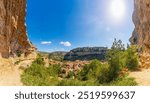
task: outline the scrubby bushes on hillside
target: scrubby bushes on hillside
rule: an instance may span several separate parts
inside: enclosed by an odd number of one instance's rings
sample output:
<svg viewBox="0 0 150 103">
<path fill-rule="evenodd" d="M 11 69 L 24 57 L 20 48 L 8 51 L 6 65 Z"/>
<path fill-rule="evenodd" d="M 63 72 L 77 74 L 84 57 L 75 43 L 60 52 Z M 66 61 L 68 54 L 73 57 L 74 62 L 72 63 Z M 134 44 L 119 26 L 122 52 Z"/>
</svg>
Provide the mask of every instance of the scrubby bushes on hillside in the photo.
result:
<svg viewBox="0 0 150 103">
<path fill-rule="evenodd" d="M 127 54 L 126 65 L 129 70 L 137 70 L 139 66 L 137 52 L 136 54 L 137 50 L 136 52 L 136 46 L 132 46 L 127 49 Z"/>
<path fill-rule="evenodd" d="M 26 69 L 22 75 L 21 78 L 22 76 L 22 81 L 25 85 L 34 86 L 40 86 L 53 85 L 57 85 L 58 80 L 55 78 L 61 73 L 61 69 L 60 65 L 50 65 L 49 67 L 45 67 L 44 64 L 45 64 L 43 60 L 39 55 L 38 58 L 34 61 L 30 67 L 26 68 Z"/>
<path fill-rule="evenodd" d="M 37 59 L 32 63 L 35 63 L 41 65 L 45 65 L 45 64 L 44 60 L 40 54 L 38 54 Z"/>
<path fill-rule="evenodd" d="M 60 65 L 49 65 L 48 69 L 47 67 L 47 72 L 48 72 L 50 76 L 57 77 L 58 77 L 61 72 L 62 72 L 61 67 Z"/>
<path fill-rule="evenodd" d="M 58 86 L 88 86 L 111 85 L 120 85 L 124 86 L 128 85 L 136 85 L 136 83 L 133 79 L 129 78 L 124 75 L 119 75 L 124 68 L 128 68 L 130 70 L 136 70 L 138 67 L 138 58 L 136 54 L 136 48 L 131 46 L 126 50 L 125 51 L 124 46 L 120 40 L 118 42 L 115 38 L 115 40 L 112 47 L 108 52 L 106 58 L 107 58 L 105 62 L 101 62 L 98 60 L 92 60 L 91 63 L 87 64 L 76 74 L 72 71 L 69 72 L 67 76 L 62 76 L 63 74 L 63 72 L 61 68 L 61 65 L 49 65 L 49 67 L 45 67 L 44 65 L 45 65 L 43 58 L 39 55 L 38 54 L 38 58 L 34 61 L 32 65 L 26 69 L 22 75 L 22 83 L 23 81 L 24 85 L 35 86 L 49 86 L 53 85 Z"/>
<path fill-rule="evenodd" d="M 33 86 L 36 85 L 34 86 L 38 85 L 38 86 L 42 85 L 46 85 L 46 81 L 48 74 L 46 71 L 46 67 L 45 69 L 44 65 L 40 65 L 36 63 L 33 63 L 30 67 L 26 69 L 22 75 L 22 82 L 26 85 L 32 86 L 33 84 Z"/>
<path fill-rule="evenodd" d="M 111 65 L 107 63 L 99 63 L 101 62 L 97 60 L 93 60 L 91 63 L 85 66 L 84 67 L 79 73 L 78 75 L 78 79 L 83 81 L 90 80 L 94 80 L 96 82 L 103 84 L 103 83 L 107 83 L 111 81 L 117 77 L 118 73 L 118 72 L 115 67 L 110 67 L 115 65 L 113 64 L 111 64 Z"/>
</svg>

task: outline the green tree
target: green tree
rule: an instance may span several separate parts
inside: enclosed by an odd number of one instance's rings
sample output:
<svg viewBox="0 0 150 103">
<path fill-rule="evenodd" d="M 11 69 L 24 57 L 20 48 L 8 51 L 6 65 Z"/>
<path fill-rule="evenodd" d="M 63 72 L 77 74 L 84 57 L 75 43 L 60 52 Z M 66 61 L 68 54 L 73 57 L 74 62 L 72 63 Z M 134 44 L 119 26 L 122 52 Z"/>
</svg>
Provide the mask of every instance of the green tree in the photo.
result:
<svg viewBox="0 0 150 103">
<path fill-rule="evenodd" d="M 124 55 L 125 50 L 124 45 L 121 40 L 114 39 L 114 41 L 111 48 L 108 52 L 106 56 L 109 66 L 109 75 L 110 81 L 118 77 L 119 72 L 120 72 L 124 65 L 123 63 L 124 61 L 122 57 L 121 59 L 122 55 Z"/>
<path fill-rule="evenodd" d="M 125 46 L 122 42 L 121 40 L 118 40 L 115 38 L 113 43 L 111 49 L 114 50 L 124 51 L 125 49 L 125 47 L 123 46 Z"/>
<path fill-rule="evenodd" d="M 134 45 L 130 46 L 127 50 L 127 54 L 126 65 L 129 70 L 137 70 L 139 66 L 137 53 L 137 49 L 136 46 L 132 46 Z"/>
</svg>

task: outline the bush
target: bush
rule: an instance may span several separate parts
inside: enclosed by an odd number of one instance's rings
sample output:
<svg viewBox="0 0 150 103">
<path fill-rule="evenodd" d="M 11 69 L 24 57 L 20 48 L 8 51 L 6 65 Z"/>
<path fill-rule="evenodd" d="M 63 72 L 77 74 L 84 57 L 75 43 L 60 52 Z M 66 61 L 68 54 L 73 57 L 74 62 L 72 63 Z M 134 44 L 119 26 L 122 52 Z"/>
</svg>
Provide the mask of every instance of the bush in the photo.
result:
<svg viewBox="0 0 150 103">
<path fill-rule="evenodd" d="M 104 84 L 106 85 L 109 86 L 107 85 L 114 86 L 136 86 L 137 84 L 134 79 L 135 78 L 129 78 L 125 76 L 126 77 L 120 77 L 113 81 L 108 84 Z"/>
<path fill-rule="evenodd" d="M 49 65 L 48 69 L 47 67 L 47 73 L 48 71 L 49 75 L 54 77 L 58 77 L 61 72 L 62 72 L 61 67 L 62 66 L 55 64 L 57 65 Z"/>
<path fill-rule="evenodd" d="M 90 64 L 84 66 L 84 67 L 78 74 L 78 79 L 82 81 L 92 80 L 96 82 L 96 83 L 100 83 L 101 84 L 110 82 L 115 79 L 117 78 L 119 73 L 118 73 L 120 69 L 119 67 L 119 63 L 117 58 L 110 58 L 112 59 L 108 62 L 110 63 L 99 63 L 101 62 L 97 60 L 93 60 Z"/>
<path fill-rule="evenodd" d="M 45 65 L 45 64 L 44 60 L 40 54 L 38 54 L 37 59 L 32 63 L 35 63 L 41 65 Z"/>
<path fill-rule="evenodd" d="M 25 70 L 22 75 L 21 78 L 23 79 L 21 79 L 22 81 L 25 85 L 38 86 L 54 85 L 55 84 L 56 85 L 58 80 L 56 81 L 54 80 L 57 80 L 52 78 L 57 77 L 59 77 L 57 76 L 61 73 L 61 69 L 60 65 L 52 65 L 47 68 L 43 65 L 45 64 L 41 56 L 37 56 L 39 57 L 33 62 L 31 66 L 26 69 Z M 53 84 L 51 84 L 52 82 Z"/>
<path fill-rule="evenodd" d="M 16 52 L 17 57 L 21 57 L 22 52 L 18 50 Z"/>
<path fill-rule="evenodd" d="M 73 71 L 69 71 L 68 76 L 67 74 L 66 78 L 72 78 L 76 75 L 75 74 Z"/>
<path fill-rule="evenodd" d="M 97 70 L 101 68 L 101 64 L 100 61 L 96 60 L 94 60 L 89 64 L 84 66 L 82 70 L 78 73 L 78 79 L 84 81 L 91 79 L 95 79 L 96 78 Z"/>
<path fill-rule="evenodd" d="M 126 65 L 125 60 L 126 62 L 126 52 L 124 47 L 124 43 L 123 45 L 121 40 L 116 41 L 118 40 L 115 39 L 111 48 L 107 53 L 106 57 L 109 65 L 109 77 L 110 81 L 111 81 L 117 78 L 119 74 L 119 73 Z"/>
<path fill-rule="evenodd" d="M 126 66 L 129 70 L 137 70 L 139 66 L 138 59 L 138 57 L 136 53 L 136 47 L 134 46 L 132 46 L 127 49 L 127 53 Z"/>
<path fill-rule="evenodd" d="M 47 84 L 46 80 L 48 76 L 48 72 L 47 74 L 46 69 L 43 65 L 41 65 L 34 63 L 30 66 L 30 67 L 25 70 L 21 77 L 22 77 L 22 82 L 26 85 L 35 85 L 36 87 L 36 85 L 40 86 L 43 85 L 47 85 L 46 82 Z"/>
<path fill-rule="evenodd" d="M 100 83 L 101 84 L 110 82 L 112 80 L 109 78 L 110 70 L 109 66 L 106 62 L 105 64 L 101 64 L 101 68 L 98 69 L 96 75 L 96 82 Z"/>
<path fill-rule="evenodd" d="M 78 80 L 67 79 L 63 79 L 65 80 L 60 80 L 62 81 L 58 82 L 57 86 L 82 86 L 87 85 L 83 82 Z"/>
<path fill-rule="evenodd" d="M 89 71 L 89 66 L 86 64 L 81 71 L 78 72 L 77 77 L 78 79 L 84 81 L 88 80 L 88 76 L 87 75 Z"/>
<path fill-rule="evenodd" d="M 109 78 L 112 80 L 118 77 L 118 73 L 119 73 L 121 69 L 121 65 L 120 64 L 121 62 L 120 61 L 119 52 L 116 52 L 117 53 L 113 53 L 115 54 L 111 56 L 110 57 L 108 61 L 109 67 Z M 114 52 L 116 51 L 112 51 Z"/>
<path fill-rule="evenodd" d="M 33 63 L 29 68 L 25 70 L 25 73 L 29 74 L 33 76 L 37 76 L 41 78 L 47 78 L 45 77 L 49 74 L 46 72 L 46 68 L 42 65 L 38 65 L 40 64 Z"/>
</svg>

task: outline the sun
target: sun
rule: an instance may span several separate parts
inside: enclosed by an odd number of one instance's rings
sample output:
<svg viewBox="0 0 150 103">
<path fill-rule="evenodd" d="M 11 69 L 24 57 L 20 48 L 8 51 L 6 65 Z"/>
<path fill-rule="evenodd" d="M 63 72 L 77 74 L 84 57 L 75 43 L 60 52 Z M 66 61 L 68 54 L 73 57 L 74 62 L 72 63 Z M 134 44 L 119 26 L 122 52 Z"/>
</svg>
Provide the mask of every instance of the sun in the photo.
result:
<svg viewBox="0 0 150 103">
<path fill-rule="evenodd" d="M 112 0 L 110 6 L 110 13 L 113 18 L 117 20 L 119 20 L 123 18 L 125 14 L 126 9 L 125 2 L 124 0 Z"/>
</svg>

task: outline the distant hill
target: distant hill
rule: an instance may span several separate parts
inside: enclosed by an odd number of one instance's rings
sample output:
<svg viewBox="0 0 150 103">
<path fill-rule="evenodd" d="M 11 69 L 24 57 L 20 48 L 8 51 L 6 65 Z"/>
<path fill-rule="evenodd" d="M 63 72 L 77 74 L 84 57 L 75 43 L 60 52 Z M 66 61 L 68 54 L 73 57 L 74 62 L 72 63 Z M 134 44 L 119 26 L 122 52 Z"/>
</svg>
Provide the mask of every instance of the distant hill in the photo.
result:
<svg viewBox="0 0 150 103">
<path fill-rule="evenodd" d="M 69 60 L 73 61 L 78 60 L 94 60 L 92 59 L 104 60 L 105 59 L 105 55 L 108 49 L 107 47 L 81 47 L 83 48 L 78 48 L 74 49 L 69 52 L 64 56 L 64 60 Z"/>
<path fill-rule="evenodd" d="M 53 52 L 49 53 L 48 58 L 51 59 L 55 60 L 59 60 L 59 61 L 64 59 L 64 57 L 67 53 L 68 52 L 60 51 L 55 51 L 57 52 Z"/>
<path fill-rule="evenodd" d="M 40 51 L 36 52 L 38 53 L 44 57 L 48 57 L 49 53 L 49 52 Z"/>
</svg>

